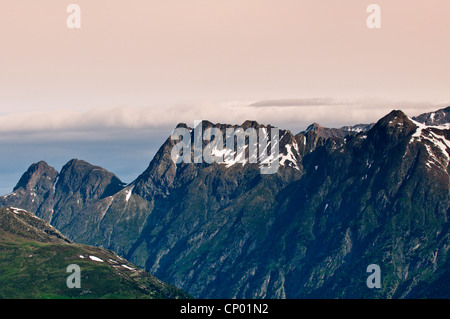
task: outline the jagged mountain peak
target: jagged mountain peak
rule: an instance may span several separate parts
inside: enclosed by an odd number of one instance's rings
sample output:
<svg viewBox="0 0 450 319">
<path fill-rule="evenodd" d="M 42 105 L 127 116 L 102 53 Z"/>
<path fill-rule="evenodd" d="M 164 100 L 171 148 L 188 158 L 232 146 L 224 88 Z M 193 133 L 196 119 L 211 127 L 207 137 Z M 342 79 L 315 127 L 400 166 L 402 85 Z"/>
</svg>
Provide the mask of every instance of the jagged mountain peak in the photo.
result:
<svg viewBox="0 0 450 319">
<path fill-rule="evenodd" d="M 185 123 L 178 123 L 175 128 L 188 128 L 187 124 Z"/>
<path fill-rule="evenodd" d="M 103 174 L 109 177 L 118 179 L 118 177 L 104 168 L 100 166 L 94 165 L 86 161 L 77 159 L 72 159 L 63 166 L 60 173 L 61 177 L 66 174 L 76 174 L 85 175 L 90 174 L 97 171 L 97 174 Z"/>
<path fill-rule="evenodd" d="M 94 165 L 82 160 L 72 159 L 65 165 L 63 167 L 58 177 L 57 192 L 67 193 L 79 196 L 81 197 L 76 202 L 84 201 L 84 202 L 110 196 L 123 189 L 125 185 L 116 175 L 101 167 Z"/>
<path fill-rule="evenodd" d="M 261 127 L 266 127 L 262 125 L 261 125 L 255 120 L 247 120 L 243 122 L 241 126 L 244 129 L 246 129 L 250 127 L 257 129 Z"/>
<path fill-rule="evenodd" d="M 235 128 L 240 127 L 244 129 L 252 128 L 256 129 L 263 128 L 272 128 L 276 127 L 270 124 L 260 124 L 258 121 L 254 120 L 245 120 L 242 124 L 238 125 L 238 124 L 215 123 L 214 123 L 208 120 L 200 120 L 202 121 L 195 122 L 193 126 L 191 127 L 186 124 L 187 123 L 179 123 L 174 127 L 177 128 L 185 128 L 191 130 L 196 127 L 196 126 L 201 124 L 202 125 L 202 129 L 205 130 L 206 128 L 215 127 L 222 129 L 227 128 Z"/>
<path fill-rule="evenodd" d="M 409 121 L 409 119 L 405 113 L 403 111 L 399 110 L 393 110 L 385 116 L 378 121 L 381 123 L 388 123 L 392 121 L 393 122 L 399 123 L 405 121 Z"/>
<path fill-rule="evenodd" d="M 417 126 L 409 119 L 405 113 L 400 110 L 394 110 L 379 120 L 369 131 L 369 135 L 386 134 L 396 136 L 399 138 L 401 138 L 411 133 Z"/>
<path fill-rule="evenodd" d="M 94 172 L 99 175 L 104 175 L 107 177 L 111 176 L 115 176 L 114 174 L 109 172 L 104 168 L 90 163 L 86 161 L 74 158 L 67 162 L 62 168 L 60 173 L 59 180 L 61 180 L 68 176 L 68 183 L 75 176 L 85 176 L 93 173 Z"/>
<path fill-rule="evenodd" d="M 323 127 L 319 124 L 315 122 L 313 123 L 310 125 L 309 125 L 305 131 L 306 132 L 308 132 L 314 130 L 318 130 Z"/>
<path fill-rule="evenodd" d="M 43 189 L 41 188 L 47 189 L 49 185 L 51 185 L 53 181 L 56 177 L 58 173 L 54 168 L 50 166 L 44 161 L 40 161 L 31 165 L 28 169 L 21 177 L 19 181 L 15 187 L 14 187 L 13 191 L 17 191 L 17 190 L 22 188 L 28 190 Z"/>
<path fill-rule="evenodd" d="M 106 171 L 105 169 L 99 166 L 94 165 L 86 161 L 75 158 L 74 158 L 70 160 L 64 165 L 62 170 L 69 168 L 84 169 L 90 169 L 88 170 L 96 169 Z"/>
<path fill-rule="evenodd" d="M 315 122 L 314 123 L 308 126 L 306 130 L 303 131 L 296 135 L 310 135 L 315 137 L 316 138 L 321 138 L 340 137 L 344 137 L 350 134 L 356 133 L 342 128 L 330 128 L 322 126 Z"/>
<path fill-rule="evenodd" d="M 47 169 L 51 169 L 52 167 L 45 161 L 42 160 L 38 162 L 31 165 L 30 168 L 32 168 L 38 170 Z"/>
</svg>

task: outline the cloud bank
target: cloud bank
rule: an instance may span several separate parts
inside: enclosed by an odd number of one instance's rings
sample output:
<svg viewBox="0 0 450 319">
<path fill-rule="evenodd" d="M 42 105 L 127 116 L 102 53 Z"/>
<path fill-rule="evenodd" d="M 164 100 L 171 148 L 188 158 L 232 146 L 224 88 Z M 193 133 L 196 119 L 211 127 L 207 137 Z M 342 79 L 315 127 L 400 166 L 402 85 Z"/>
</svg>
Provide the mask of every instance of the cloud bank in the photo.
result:
<svg viewBox="0 0 450 319">
<path fill-rule="evenodd" d="M 0 139 L 10 138 L 14 136 L 19 136 L 31 139 L 110 139 L 119 138 L 127 134 L 143 132 L 156 132 L 170 134 L 172 128 L 179 123 L 193 124 L 195 120 L 203 119 L 218 123 L 241 124 L 246 120 L 255 120 L 262 123 L 290 129 L 295 133 L 300 131 L 313 122 L 330 127 L 374 122 L 394 109 L 402 109 L 409 117 L 447 106 L 426 102 L 396 102 L 378 99 L 344 100 L 329 98 L 310 98 L 308 99 L 286 99 L 254 101 L 235 101 L 220 103 L 200 103 L 193 105 L 178 105 L 162 107 L 132 107 L 128 106 L 105 108 L 98 108 L 81 112 L 70 110 L 46 111 L 15 113 L 0 116 Z"/>
<path fill-rule="evenodd" d="M 351 105 L 351 102 L 342 102 L 335 99 L 329 98 L 305 98 L 301 99 L 287 99 L 265 100 L 260 101 L 250 104 L 250 106 L 259 107 L 285 107 L 289 106 L 294 107 L 310 107 L 314 106 L 335 105 Z"/>
</svg>

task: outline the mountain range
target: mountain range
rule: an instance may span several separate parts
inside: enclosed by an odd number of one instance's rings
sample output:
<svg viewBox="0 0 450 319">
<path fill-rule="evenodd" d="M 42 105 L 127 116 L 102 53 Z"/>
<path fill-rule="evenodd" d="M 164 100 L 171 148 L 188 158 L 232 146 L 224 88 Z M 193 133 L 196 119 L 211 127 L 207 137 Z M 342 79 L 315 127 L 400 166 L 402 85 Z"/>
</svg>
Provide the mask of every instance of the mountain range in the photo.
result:
<svg viewBox="0 0 450 319">
<path fill-rule="evenodd" d="M 258 164 L 248 162 L 226 164 L 188 163 L 174 164 L 170 153 L 176 142 L 168 138 L 151 161 L 147 169 L 130 184 L 125 184 L 114 174 L 102 168 L 78 159 L 70 160 L 59 172 L 43 161 L 30 166 L 10 194 L 0 197 L 0 207 L 18 207 L 31 212 L 51 225 L 70 241 L 112 251 L 159 278 L 199 298 L 450 298 L 449 232 L 450 196 L 450 107 L 410 118 L 400 110 L 394 110 L 375 123 L 344 127 L 337 129 L 322 127 L 316 123 L 296 135 L 287 130 L 279 130 L 279 166 L 277 174 L 261 175 Z M 367 265 L 378 264 L 381 270 L 381 288 L 369 289 L 366 284 Z M 239 125 L 219 124 L 202 121 L 202 131 L 214 126 L 224 132 Z M 246 121 L 238 127 L 269 128 L 254 121 Z M 192 129 L 181 123 L 177 127 Z"/>
</svg>

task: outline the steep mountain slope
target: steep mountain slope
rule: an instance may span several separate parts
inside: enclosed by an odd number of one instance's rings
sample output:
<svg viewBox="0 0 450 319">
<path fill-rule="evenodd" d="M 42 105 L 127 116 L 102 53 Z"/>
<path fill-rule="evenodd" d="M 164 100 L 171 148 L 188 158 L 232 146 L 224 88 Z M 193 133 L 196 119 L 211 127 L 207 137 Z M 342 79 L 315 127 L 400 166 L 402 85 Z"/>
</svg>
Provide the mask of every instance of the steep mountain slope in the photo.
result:
<svg viewBox="0 0 450 319">
<path fill-rule="evenodd" d="M 142 252 L 149 252 L 145 262 L 147 269 L 199 296 L 208 297 L 294 298 L 302 297 L 407 297 L 412 294 L 416 283 L 440 278 L 447 262 L 449 241 L 448 226 L 449 202 L 448 149 L 438 148 L 443 143 L 447 143 L 448 131 L 439 131 L 433 141 L 415 139 L 414 134 L 419 128 L 400 111 L 395 111 L 379 121 L 369 132 L 341 138 L 334 136 L 322 139 L 320 143 L 311 142 L 306 135 L 306 151 L 303 155 L 301 176 L 292 179 L 286 178 L 293 170 L 288 167 L 273 176 L 262 176 L 248 167 L 242 172 L 226 169 L 217 164 L 198 171 L 192 165 L 178 166 L 174 180 L 181 183 L 168 191 L 167 197 L 156 202 L 141 236 L 127 256 L 133 260 L 142 257 Z M 365 286 L 365 268 L 372 263 L 380 263 L 384 272 L 383 291 L 373 292 Z M 228 201 L 231 181 L 236 181 L 236 189 L 245 188 L 232 201 Z M 151 170 L 157 177 L 145 181 L 159 180 L 157 172 L 168 172 L 155 166 Z M 427 164 L 432 157 L 442 164 L 430 168 Z"/>
<path fill-rule="evenodd" d="M 359 134 L 338 144 L 335 140 L 328 140 L 323 147 L 303 160 L 308 173 L 295 185 L 300 192 L 290 192 L 284 202 L 291 207 L 279 221 L 280 227 L 287 227 L 266 244 L 275 248 L 274 255 L 284 248 L 285 253 L 275 259 L 291 254 L 296 263 L 289 262 L 294 268 L 283 272 L 284 281 L 293 284 L 298 297 L 331 297 L 335 296 L 358 297 L 412 297 L 415 283 L 429 280 L 428 276 L 440 278 L 443 274 L 448 257 L 449 235 L 448 231 L 449 189 L 448 163 L 445 154 L 439 154 L 438 158 L 447 165 L 431 168 L 426 165 L 430 157 L 426 146 L 413 138 L 417 126 L 402 113 L 396 110 L 379 121 L 367 134 Z M 375 292 L 364 286 L 365 268 L 372 263 L 379 264 L 383 272 L 383 289 Z"/>
<path fill-rule="evenodd" d="M 12 207 L 0 209 L 0 298 L 128 298 L 185 298 L 189 296 L 177 289 L 163 283 L 144 271 L 137 268 L 111 251 L 94 247 L 76 244 L 67 239 L 57 230 L 43 220 L 24 210 Z M 80 288 L 68 288 L 66 282 L 71 273 L 66 271 L 70 264 L 75 264 L 80 267 L 81 275 Z"/>
<path fill-rule="evenodd" d="M 290 131 L 280 130 L 280 166 L 276 174 L 262 176 L 259 164 L 249 163 L 248 159 L 243 163 L 174 163 L 170 157 L 175 141 L 167 139 L 144 172 L 129 186 L 117 184 L 118 192 L 87 196 L 85 192 L 79 192 L 83 205 L 73 205 L 77 197 L 67 192 L 72 200 L 53 205 L 54 213 L 49 220 L 72 240 L 111 249 L 164 280 L 184 289 L 194 296 L 208 298 L 388 298 L 449 297 L 449 246 L 450 182 L 449 177 L 450 131 L 442 119 L 448 114 L 448 108 L 436 112 L 435 118 L 440 120 L 431 126 L 424 124 L 430 116 L 420 116 L 412 120 L 400 111 L 393 111 L 374 124 L 336 129 L 323 128 L 316 124 L 294 136 Z M 367 266 L 375 263 L 381 267 L 382 288 L 373 290 L 366 287 Z M 223 132 L 232 125 L 214 124 L 204 121 L 201 128 L 217 127 Z M 241 127 L 270 128 L 247 120 Z M 71 189 L 89 188 L 82 179 L 78 179 Z M 0 200 L 3 206 L 15 197 L 10 194 Z M 66 189 L 65 182 L 58 181 L 56 189 Z M 28 198 L 21 194 L 18 198 Z"/>
</svg>

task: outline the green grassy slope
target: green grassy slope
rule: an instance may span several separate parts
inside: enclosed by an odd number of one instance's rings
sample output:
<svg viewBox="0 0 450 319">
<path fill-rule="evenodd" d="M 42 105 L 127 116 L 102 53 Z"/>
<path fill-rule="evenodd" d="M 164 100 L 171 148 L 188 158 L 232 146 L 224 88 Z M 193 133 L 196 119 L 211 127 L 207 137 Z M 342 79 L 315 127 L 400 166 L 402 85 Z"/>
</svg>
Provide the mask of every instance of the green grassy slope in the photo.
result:
<svg viewBox="0 0 450 319">
<path fill-rule="evenodd" d="M 178 289 L 164 283 L 110 251 L 100 248 L 72 243 L 46 222 L 25 211 L 12 208 L 0 209 L 0 298 L 14 299 L 21 298 L 33 299 L 38 298 L 122 298 L 185 298 L 190 297 Z M 67 267 L 72 264 L 79 265 L 81 272 L 81 288 L 68 288 L 66 280 L 72 273 L 67 271 Z"/>
</svg>

